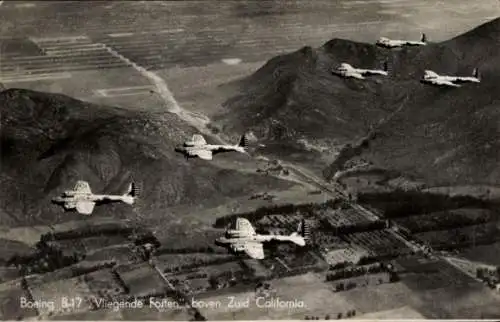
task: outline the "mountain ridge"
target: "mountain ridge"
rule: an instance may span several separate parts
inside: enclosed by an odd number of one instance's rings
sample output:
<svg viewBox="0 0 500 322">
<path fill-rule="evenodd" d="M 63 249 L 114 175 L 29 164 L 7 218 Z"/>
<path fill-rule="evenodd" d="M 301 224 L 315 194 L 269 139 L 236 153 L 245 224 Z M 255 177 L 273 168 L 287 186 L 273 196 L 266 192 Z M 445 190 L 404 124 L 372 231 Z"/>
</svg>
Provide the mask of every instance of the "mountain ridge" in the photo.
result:
<svg viewBox="0 0 500 322">
<path fill-rule="evenodd" d="M 305 47 L 298 51 L 273 58 L 252 75 L 240 81 L 238 93 L 226 101 L 224 112 L 214 119 L 215 126 L 230 133 L 250 131 L 264 144 L 281 145 L 280 156 L 286 155 L 287 148 L 294 156 L 300 148 L 304 155 L 314 153 L 304 147 L 300 147 L 300 141 L 323 147 L 324 152 L 339 151 L 347 144 L 353 144 L 373 131 L 377 134 L 367 144 L 374 144 L 381 149 L 384 143 L 403 154 L 407 146 L 417 147 L 425 142 L 429 149 L 443 149 L 452 155 L 453 145 L 465 146 L 456 140 L 476 140 L 473 135 L 459 135 L 460 131 L 469 127 L 472 132 L 490 128 L 486 135 L 492 136 L 497 129 L 494 120 L 498 115 L 493 107 L 499 99 L 500 63 L 500 17 L 449 40 L 417 47 L 406 47 L 394 50 L 380 48 L 375 45 L 334 38 L 318 48 Z M 441 74 L 467 76 L 475 67 L 479 68 L 482 79 L 481 84 L 466 84 L 460 89 L 437 88 L 419 83 L 425 69 L 431 69 Z M 385 60 L 389 65 L 389 77 L 372 77 L 366 80 L 343 79 L 331 74 L 330 70 L 343 61 L 360 68 L 380 68 Z M 442 125 L 447 130 L 455 132 L 456 141 L 444 142 L 440 146 L 431 144 L 428 140 L 438 140 L 436 132 L 430 133 L 428 139 L 422 140 L 411 133 L 409 129 L 417 130 L 414 122 L 424 126 L 426 122 L 447 123 Z M 395 152 L 384 157 L 369 149 L 359 157 L 374 157 L 379 166 L 386 166 L 394 170 L 408 171 L 429 178 L 433 175 L 422 175 L 410 159 L 395 165 Z M 474 161 L 462 162 L 455 160 L 458 168 L 464 167 L 467 177 L 459 176 L 453 171 L 443 177 L 444 169 L 452 164 L 444 159 L 438 164 L 447 164 L 438 167 L 442 178 L 435 183 L 448 184 L 452 182 L 473 183 Z M 335 157 L 326 155 L 318 150 L 316 160 L 319 166 L 328 167 Z M 495 176 L 492 164 L 488 174 L 478 171 L 478 182 L 490 182 Z M 493 144 L 495 140 L 482 137 L 479 144 Z M 287 91 L 278 91 L 271 84 L 283 84 Z M 478 155 L 485 152 L 475 144 L 482 151 L 478 154 L 469 148 L 464 155 Z M 269 135 L 285 128 L 288 135 Z M 453 120 L 458 126 L 446 121 L 447 117 L 455 115 Z M 398 144 L 396 128 L 403 134 Z M 476 113 L 478 119 L 469 118 L 467 113 Z M 252 113 L 265 115 L 261 118 L 251 117 Z M 431 167 L 432 162 L 427 160 L 424 166 Z M 395 137 L 383 143 L 382 138 Z M 411 143 L 410 137 L 419 143 Z M 473 121 L 483 124 L 478 127 Z M 491 152 L 483 155 L 492 157 Z M 431 115 L 425 121 L 426 113 Z M 274 153 L 267 148 L 266 153 Z"/>
<path fill-rule="evenodd" d="M 222 201 L 228 196 L 234 196 L 248 193 L 258 186 L 287 186 L 277 179 L 242 173 L 224 168 L 196 159 L 187 161 L 174 150 L 175 145 L 198 132 L 173 114 L 141 112 L 91 104 L 58 94 L 51 94 L 20 89 L 9 89 L 0 93 L 1 128 L 0 133 L 2 171 L 0 173 L 0 192 L 3 196 L 0 217 L 0 225 L 29 225 L 43 223 L 56 223 L 67 218 L 72 218 L 72 213 L 64 213 L 61 207 L 50 203 L 50 199 L 73 186 L 77 180 L 87 180 L 95 193 L 124 193 L 129 182 L 133 181 L 140 187 L 141 195 L 136 206 L 113 204 L 96 207 L 92 216 L 100 216 L 111 212 L 115 218 L 137 216 L 136 212 L 154 212 L 180 204 L 199 204 Z"/>
</svg>

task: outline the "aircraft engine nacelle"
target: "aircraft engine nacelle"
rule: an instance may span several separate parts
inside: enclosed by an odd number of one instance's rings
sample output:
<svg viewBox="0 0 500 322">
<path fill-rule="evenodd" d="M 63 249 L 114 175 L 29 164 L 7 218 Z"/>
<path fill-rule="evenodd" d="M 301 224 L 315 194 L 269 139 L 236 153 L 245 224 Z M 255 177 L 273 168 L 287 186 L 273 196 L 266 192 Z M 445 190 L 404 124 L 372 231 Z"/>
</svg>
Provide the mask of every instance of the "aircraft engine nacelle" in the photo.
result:
<svg viewBox="0 0 500 322">
<path fill-rule="evenodd" d="M 378 41 L 377 42 L 377 43 L 385 45 L 389 45 L 391 41 L 390 40 L 389 38 L 385 37 L 380 37 Z"/>
<path fill-rule="evenodd" d="M 240 231 L 236 230 L 227 230 L 226 232 L 226 236 L 231 237 L 239 237 L 241 233 Z"/>
<path fill-rule="evenodd" d="M 343 71 L 345 72 L 351 69 L 353 69 L 353 67 L 349 64 L 345 63 L 341 63 L 338 68 L 339 71 Z"/>
<path fill-rule="evenodd" d="M 236 245 L 238 246 L 233 246 L 233 250 L 237 252 L 241 252 L 244 251 L 245 247 L 244 249 L 244 246 Z"/>
<path fill-rule="evenodd" d="M 175 146 L 175 151 L 179 152 L 183 152 L 187 149 L 184 148 L 188 147 L 184 144 L 179 144 Z"/>
</svg>

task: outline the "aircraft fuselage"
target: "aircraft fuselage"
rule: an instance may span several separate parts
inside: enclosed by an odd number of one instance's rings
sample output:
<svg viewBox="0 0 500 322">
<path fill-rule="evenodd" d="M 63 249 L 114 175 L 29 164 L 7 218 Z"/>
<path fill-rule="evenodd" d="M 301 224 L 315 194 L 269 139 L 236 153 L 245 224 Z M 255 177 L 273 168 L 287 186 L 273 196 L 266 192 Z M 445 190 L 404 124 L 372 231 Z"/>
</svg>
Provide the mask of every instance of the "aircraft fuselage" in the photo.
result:
<svg viewBox="0 0 500 322">
<path fill-rule="evenodd" d="M 342 77 L 351 78 L 364 79 L 364 76 L 373 75 L 380 75 L 387 76 L 388 74 L 386 70 L 367 69 L 355 68 L 350 65 L 346 63 L 342 63 L 341 66 L 334 70 L 333 69 L 333 73 Z"/>
<path fill-rule="evenodd" d="M 55 198 L 54 201 L 64 203 L 71 203 L 81 201 L 91 202 L 108 201 L 129 201 L 134 198 L 128 196 L 112 195 L 106 195 L 92 194 L 84 193 L 66 192 L 64 196 Z"/>
<path fill-rule="evenodd" d="M 301 236 L 270 235 L 266 235 L 254 234 L 256 235 L 241 237 L 234 236 L 226 237 L 221 237 L 216 240 L 216 244 L 217 243 L 221 245 L 241 243 L 250 242 L 259 242 L 264 243 L 273 241 L 292 242 L 298 245 L 305 246 L 305 239 Z"/>
<path fill-rule="evenodd" d="M 440 76 L 436 79 L 441 80 L 448 81 L 458 83 L 475 82 L 479 83 L 480 82 L 479 79 L 478 79 L 474 77 L 469 77 L 451 76 Z M 428 80 L 432 80 L 432 77 L 431 79 Z"/>
<path fill-rule="evenodd" d="M 355 72 L 359 73 L 363 75 L 380 75 L 387 76 L 388 74 L 386 71 L 380 70 L 361 69 L 355 69 Z"/>
<path fill-rule="evenodd" d="M 233 151 L 244 152 L 244 150 L 242 147 L 229 145 L 212 145 L 210 144 L 198 146 L 185 144 L 176 148 L 176 151 L 181 152 L 198 151 L 202 150 L 203 151 L 209 151 L 213 152 L 226 151 Z"/>
<path fill-rule="evenodd" d="M 396 40 L 387 40 L 389 41 L 382 42 L 378 42 L 377 45 L 382 47 L 389 48 L 398 48 L 406 46 L 422 46 L 426 45 L 426 43 L 419 41 L 414 41 Z"/>
<path fill-rule="evenodd" d="M 184 147 L 188 149 L 201 149 L 213 151 L 215 150 L 228 149 L 233 149 L 237 147 L 230 145 L 216 145 L 208 144 L 199 146 L 187 144 L 184 144 Z"/>
<path fill-rule="evenodd" d="M 421 82 L 431 84 L 431 85 L 446 86 L 459 87 L 462 86 L 458 84 L 461 84 L 470 82 L 475 83 L 480 83 L 479 79 L 475 77 L 464 77 L 444 76 L 433 76 L 429 77 L 424 77 L 421 81 Z"/>
</svg>

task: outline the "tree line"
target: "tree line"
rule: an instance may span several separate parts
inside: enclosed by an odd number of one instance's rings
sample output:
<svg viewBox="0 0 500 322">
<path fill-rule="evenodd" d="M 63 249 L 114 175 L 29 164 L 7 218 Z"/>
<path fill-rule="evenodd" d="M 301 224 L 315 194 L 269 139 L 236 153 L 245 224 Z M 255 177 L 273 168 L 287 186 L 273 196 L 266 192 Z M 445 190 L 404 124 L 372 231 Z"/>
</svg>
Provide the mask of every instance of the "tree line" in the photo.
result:
<svg viewBox="0 0 500 322">
<path fill-rule="evenodd" d="M 382 210 L 386 218 L 399 218 L 426 213 L 442 211 L 461 208 L 475 208 L 496 210 L 499 206 L 498 202 L 487 201 L 470 196 L 450 196 L 442 194 L 437 194 L 428 192 L 408 191 L 398 189 L 392 192 L 374 193 L 376 192 L 358 193 L 358 202 L 368 204 Z"/>
<path fill-rule="evenodd" d="M 236 214 L 220 217 L 215 221 L 214 228 L 223 228 L 234 221 L 238 217 L 242 217 L 254 222 L 258 221 L 268 215 L 290 214 L 295 213 L 300 213 L 306 217 L 312 216 L 315 212 L 329 208 L 333 208 L 343 201 L 331 199 L 323 203 L 315 203 L 293 204 L 277 205 L 260 207 L 254 211 Z"/>
</svg>

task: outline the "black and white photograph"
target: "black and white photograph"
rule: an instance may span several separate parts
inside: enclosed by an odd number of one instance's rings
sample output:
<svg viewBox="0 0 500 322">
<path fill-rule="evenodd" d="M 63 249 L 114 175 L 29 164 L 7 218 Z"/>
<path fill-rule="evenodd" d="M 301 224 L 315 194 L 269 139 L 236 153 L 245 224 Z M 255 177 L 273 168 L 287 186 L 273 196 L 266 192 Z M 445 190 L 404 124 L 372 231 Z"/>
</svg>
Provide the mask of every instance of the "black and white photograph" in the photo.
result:
<svg viewBox="0 0 500 322">
<path fill-rule="evenodd" d="M 257 0 L 87 1 L 0 0 L 0 320 L 159 321 L 358 320 L 500 320 L 500 0 Z"/>
</svg>

